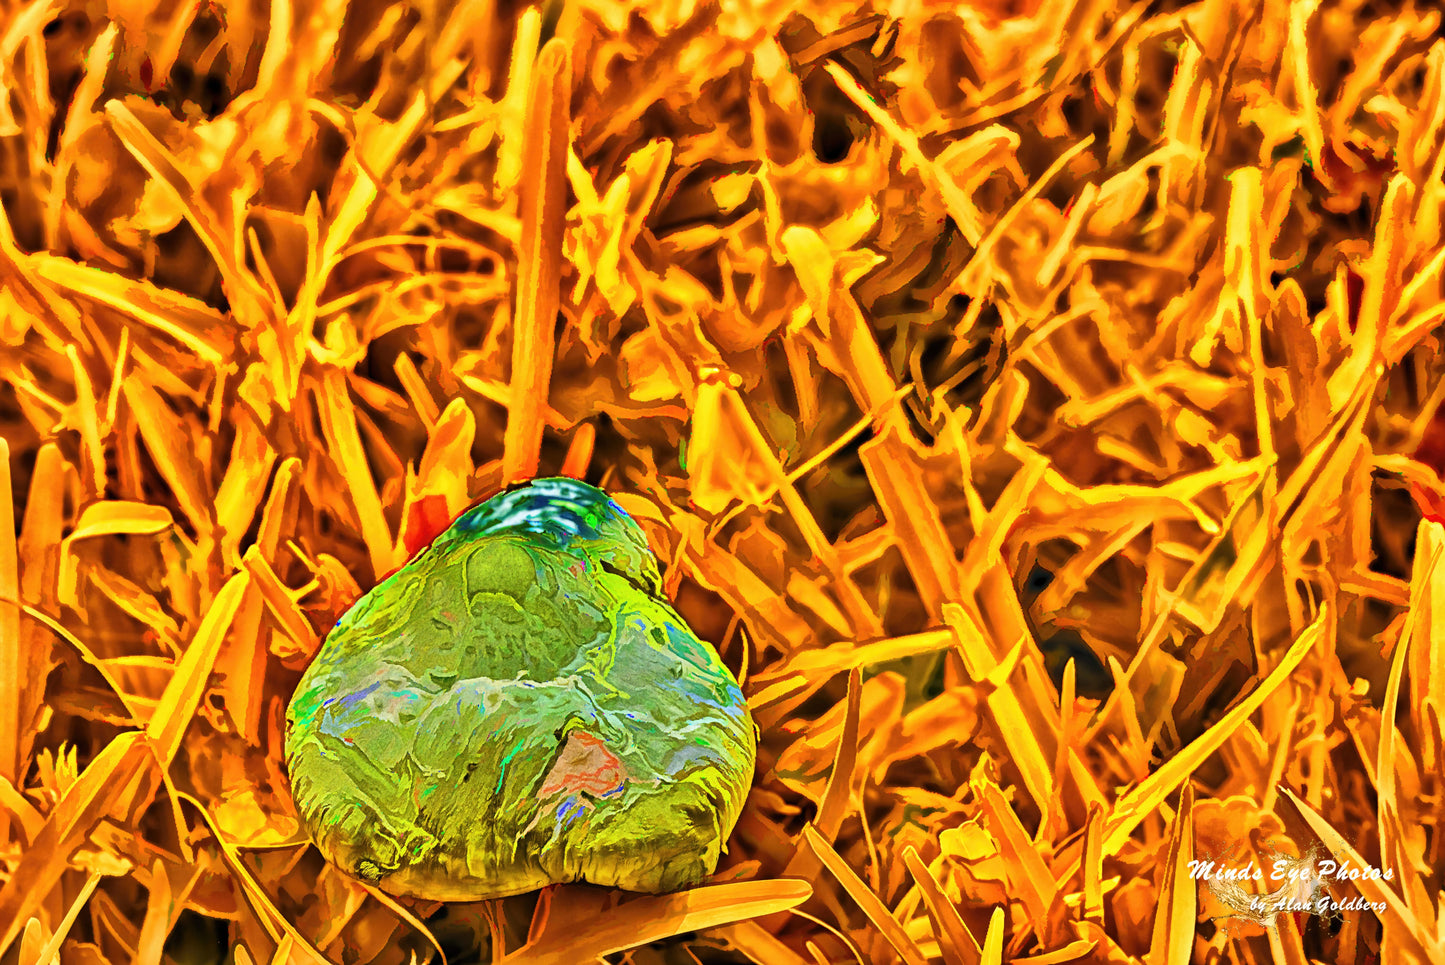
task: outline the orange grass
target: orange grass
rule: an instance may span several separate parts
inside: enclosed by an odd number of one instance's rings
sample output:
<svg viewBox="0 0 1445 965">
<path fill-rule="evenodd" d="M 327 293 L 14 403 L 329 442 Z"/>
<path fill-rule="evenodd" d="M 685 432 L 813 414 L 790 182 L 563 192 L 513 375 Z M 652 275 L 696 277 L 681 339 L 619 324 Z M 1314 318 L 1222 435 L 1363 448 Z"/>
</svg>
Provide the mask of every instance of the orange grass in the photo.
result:
<svg viewBox="0 0 1445 965">
<path fill-rule="evenodd" d="M 1434 5 L 1228 0 L 1155 4 L 1084 0 L 721 3 L 552 0 L 542 7 L 351 0 L 192 3 L 0 0 L 0 965 L 539 963 L 1265 963 L 1445 962 L 1445 418 L 1445 45 Z M 714 883 L 674 896 L 631 896 L 577 884 L 474 906 L 393 900 L 328 869 L 299 832 L 283 768 L 283 711 L 300 673 L 342 611 L 472 502 L 533 474 L 568 474 L 606 486 L 649 532 L 680 610 L 741 678 L 761 731 L 756 783 Z M 1232 916 L 1188 862 L 1317 852 L 1393 873 L 1333 888 L 1379 907 L 1339 915 Z"/>
</svg>

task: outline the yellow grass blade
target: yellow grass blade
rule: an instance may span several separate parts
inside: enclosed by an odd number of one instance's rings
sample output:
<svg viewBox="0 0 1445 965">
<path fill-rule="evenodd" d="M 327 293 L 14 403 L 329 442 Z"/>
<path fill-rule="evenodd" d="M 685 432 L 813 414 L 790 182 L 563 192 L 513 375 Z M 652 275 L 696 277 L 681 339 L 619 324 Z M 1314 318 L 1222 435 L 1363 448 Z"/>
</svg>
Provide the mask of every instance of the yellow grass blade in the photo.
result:
<svg viewBox="0 0 1445 965">
<path fill-rule="evenodd" d="M 860 672 L 855 669 L 849 675 L 845 714 L 833 765 L 813 826 L 817 833 L 830 842 L 836 838 L 851 799 L 859 737 L 859 714 L 862 686 Z"/>
<path fill-rule="evenodd" d="M 815 829 L 810 825 L 804 828 L 804 836 L 823 864 L 907 965 L 924 965 L 926 958 L 889 910 Z"/>
<path fill-rule="evenodd" d="M 1438 961 L 1445 953 L 1445 943 L 1427 933 L 1408 912 L 1401 897 L 1383 881 L 1364 876 L 1351 882 L 1367 902 L 1383 905 L 1383 911 L 1376 912 L 1382 923 L 1386 924 L 1397 939 L 1407 942 L 1429 961 Z M 1371 867 L 1346 839 L 1316 811 L 1286 787 L 1281 787 L 1281 792 L 1293 802 L 1303 818 L 1340 865 L 1347 863 L 1355 869 Z"/>
<path fill-rule="evenodd" d="M 70 904 L 45 945 L 39 952 L 34 961 L 39 965 L 47 965 L 58 960 L 57 956 L 73 925 L 100 882 L 102 876 L 97 872 L 92 872 Z"/>
<path fill-rule="evenodd" d="M 217 595 L 187 648 L 151 717 L 145 733 L 155 749 L 163 770 L 167 770 L 179 749 L 186 730 L 192 720 L 222 643 L 249 583 L 248 575 L 242 572 L 233 575 Z"/>
<path fill-rule="evenodd" d="M 980 965 L 982 952 L 975 939 L 960 916 L 957 908 L 948 898 L 914 848 L 910 845 L 904 850 L 904 860 L 912 876 L 919 886 L 939 943 L 945 965 Z"/>
<path fill-rule="evenodd" d="M 13 508 L 7 495 L 11 488 L 9 444 L 0 437 L 0 777 L 13 787 L 22 778 L 19 737 L 27 722 L 21 719 L 21 687 L 25 679 L 19 614 L 20 586 Z M 0 818 L 0 839 L 4 838 L 8 827 Z"/>
<path fill-rule="evenodd" d="M 1116 855 L 1137 826 L 1177 787 L 1187 781 L 1192 773 L 1211 755 L 1282 685 L 1322 636 L 1329 613 L 1323 609 L 1315 620 L 1294 642 L 1282 657 L 1279 664 L 1250 692 L 1203 734 L 1129 791 L 1115 803 L 1112 813 L 1106 821 L 1103 854 Z"/>
<path fill-rule="evenodd" d="M 224 231 L 216 215 L 197 202 L 197 187 L 190 182 L 177 158 L 159 142 L 124 103 L 118 100 L 108 100 L 105 105 L 105 113 L 122 143 L 145 168 L 158 186 L 172 194 L 221 271 L 227 293 L 238 316 L 252 325 L 263 321 L 270 309 L 264 293 L 243 264 L 244 257 L 235 243 L 239 239 Z"/>
<path fill-rule="evenodd" d="M 225 316 L 197 300 L 143 281 L 120 278 L 113 273 L 54 256 L 32 255 L 31 264 L 37 275 L 58 289 L 114 309 L 171 338 L 194 353 L 201 362 L 218 365 L 232 324 Z"/>
<path fill-rule="evenodd" d="M 257 547 L 253 546 L 245 555 L 243 564 L 251 579 L 253 585 L 258 589 L 265 604 L 272 617 L 298 650 L 305 653 L 314 653 L 319 644 L 315 633 L 289 591 L 280 581 Z"/>
<path fill-rule="evenodd" d="M 333 369 L 327 372 L 318 387 L 318 402 L 323 429 L 345 478 L 345 483 L 370 555 L 374 579 L 378 580 L 393 569 L 399 562 L 377 488 L 371 472 L 357 427 L 356 416 L 345 377 L 341 372 Z"/>
<path fill-rule="evenodd" d="M 996 907 L 991 916 L 981 956 L 982 965 L 1003 965 L 1003 957 L 1004 929 L 1005 925 L 1003 909 Z"/>
<path fill-rule="evenodd" d="M 744 921 L 715 927 L 711 933 L 725 941 L 733 948 L 747 956 L 758 965 L 807 965 L 806 961 L 776 937 L 753 921 Z"/>
<path fill-rule="evenodd" d="M 53 618 L 38 609 L 12 599 L 0 601 L 0 605 L 7 604 L 16 605 L 22 613 L 43 626 L 60 639 L 67 643 L 85 663 L 95 668 L 109 689 L 114 692 L 133 719 L 126 723 L 136 723 L 141 721 L 139 706 L 134 697 L 121 688 L 105 661 L 101 660 L 87 645 Z"/>
<path fill-rule="evenodd" d="M 1149 954 L 1149 965 L 1189 965 L 1193 958 L 1197 896 L 1195 880 L 1190 873 L 1189 864 L 1194 856 L 1194 845 L 1192 812 L 1194 797 L 1193 788 L 1186 784 L 1176 813 L 1160 890 Z"/>
<path fill-rule="evenodd" d="M 295 926 L 278 910 L 270 897 L 245 864 L 238 850 L 217 827 L 210 814 L 196 799 L 183 792 L 178 792 L 176 796 L 197 811 L 219 846 L 226 866 L 234 878 L 244 898 L 256 912 L 272 939 L 278 943 L 285 939 L 290 939 L 299 955 L 317 965 L 332 965 L 323 953 L 310 941 L 296 930 Z"/>
<path fill-rule="evenodd" d="M 148 373 L 137 372 L 126 376 L 123 386 L 123 397 L 135 415 L 136 423 L 147 450 L 193 528 L 198 534 L 205 535 L 212 531 L 214 508 L 208 486 L 197 462 L 196 455 L 187 445 L 182 434 L 176 431 L 179 420 L 175 412 L 161 397 Z"/>
<path fill-rule="evenodd" d="M 944 618 L 954 630 L 956 647 L 970 676 L 977 681 L 989 680 L 994 686 L 988 698 L 988 707 L 996 722 L 1000 735 L 1012 753 L 1028 791 L 1041 811 L 1049 807 L 1053 797 L 1053 770 L 1034 732 L 1032 724 L 1009 677 L 1022 652 L 1022 640 L 1003 661 L 996 661 L 974 619 L 963 607 L 951 603 L 944 605 Z"/>
<path fill-rule="evenodd" d="M 810 898 L 813 889 L 804 881 L 782 879 L 705 886 L 669 895 L 637 897 L 623 903 L 561 935 L 544 931 L 540 937 L 507 956 L 503 961 L 520 965 L 571 965 L 680 934 L 761 917 L 793 908 Z"/>
<path fill-rule="evenodd" d="M 127 732 L 109 743 L 91 762 L 50 814 L 31 848 L 26 851 L 0 891 L 0 956 L 19 935 L 25 923 L 50 893 L 66 869 L 70 854 L 84 839 L 97 821 L 109 814 L 121 803 L 132 782 L 153 758 L 149 747 L 140 732 Z"/>
<path fill-rule="evenodd" d="M 541 409 L 548 399 L 560 284 L 560 272 L 565 215 L 566 163 L 570 116 L 571 69 L 568 53 L 560 40 L 553 39 L 542 51 L 537 63 L 526 114 L 526 137 L 519 193 L 522 230 L 512 356 L 512 374 L 504 448 L 503 483 L 514 483 L 537 474 L 542 432 Z"/>
<path fill-rule="evenodd" d="M 1005 862 L 1010 888 L 1028 911 L 1031 926 L 1045 944 L 1053 944 L 1059 918 L 1059 896 L 1050 870 L 1036 850 L 1027 832 L 997 786 L 990 781 L 975 783 L 975 792 L 988 819 L 988 827 L 997 841 Z"/>
</svg>

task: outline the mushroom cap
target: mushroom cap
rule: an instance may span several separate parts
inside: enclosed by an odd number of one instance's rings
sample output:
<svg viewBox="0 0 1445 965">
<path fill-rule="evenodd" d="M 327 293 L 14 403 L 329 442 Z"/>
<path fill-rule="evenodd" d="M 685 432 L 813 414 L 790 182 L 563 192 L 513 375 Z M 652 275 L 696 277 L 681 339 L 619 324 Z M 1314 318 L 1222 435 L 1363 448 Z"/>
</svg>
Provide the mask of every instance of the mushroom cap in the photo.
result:
<svg viewBox="0 0 1445 965">
<path fill-rule="evenodd" d="M 698 639 L 662 595 L 657 563 L 637 523 L 599 489 L 572 479 L 541 479 L 499 495 L 465 513 L 428 548 L 361 598 L 339 621 L 302 679 L 288 710 L 286 754 L 298 814 L 325 857 L 345 871 L 395 894 L 438 900 L 473 900 L 525 892 L 553 883 L 580 881 L 657 893 L 696 884 L 713 872 L 749 789 L 756 756 L 756 733 L 739 686 L 713 649 Z"/>
</svg>

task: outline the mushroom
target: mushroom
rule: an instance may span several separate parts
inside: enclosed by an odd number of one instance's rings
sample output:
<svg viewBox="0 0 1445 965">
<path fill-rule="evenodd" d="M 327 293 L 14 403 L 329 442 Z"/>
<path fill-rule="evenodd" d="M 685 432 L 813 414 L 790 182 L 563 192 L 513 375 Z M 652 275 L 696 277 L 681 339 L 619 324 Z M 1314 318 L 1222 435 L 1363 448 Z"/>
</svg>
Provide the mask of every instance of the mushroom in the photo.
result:
<svg viewBox="0 0 1445 965">
<path fill-rule="evenodd" d="M 304 675 L 288 709 L 286 755 L 298 814 L 323 854 L 345 872 L 394 894 L 437 900 L 472 900 L 517 894 L 553 883 L 583 881 L 643 892 L 668 892 L 695 884 L 713 874 L 752 780 L 757 736 L 740 688 L 715 651 L 698 639 L 663 595 L 657 562 L 636 522 L 600 490 L 573 479 L 551 478 L 509 490 L 465 512 L 425 550 L 362 597 L 339 621 Z"/>
</svg>

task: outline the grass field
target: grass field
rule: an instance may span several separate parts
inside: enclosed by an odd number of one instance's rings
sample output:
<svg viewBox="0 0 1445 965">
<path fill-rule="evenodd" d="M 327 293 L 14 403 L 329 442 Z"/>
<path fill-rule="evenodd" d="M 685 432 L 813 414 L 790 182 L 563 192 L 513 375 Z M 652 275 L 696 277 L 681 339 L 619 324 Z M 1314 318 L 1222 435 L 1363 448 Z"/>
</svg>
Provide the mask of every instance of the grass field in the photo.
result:
<svg viewBox="0 0 1445 965">
<path fill-rule="evenodd" d="M 0 965 L 259 965 L 448 962 L 816 965 L 820 963 L 1437 963 L 1445 960 L 1445 535 L 1445 286 L 1445 42 L 1436 5 L 1355 0 L 744 2 L 337 0 L 0 2 Z M 300 674 L 341 612 L 467 506 L 517 480 L 563 473 L 604 486 L 647 530 L 678 608 L 742 681 L 761 734 L 754 788 L 714 882 L 683 894 L 641 897 L 578 885 L 465 906 L 395 900 L 327 867 L 296 822 L 284 770 L 282 716 Z M 1191 860 L 1238 867 L 1327 858 L 1383 873 L 1276 881 L 1197 880 Z M 1338 913 L 1251 911 L 1250 893 L 1335 897 Z"/>
</svg>

